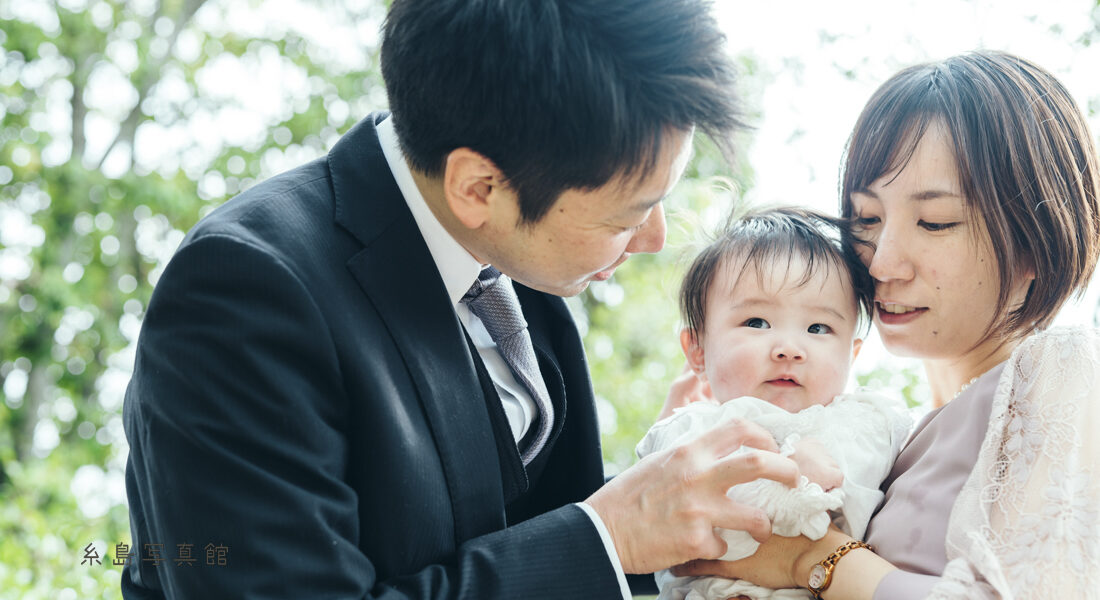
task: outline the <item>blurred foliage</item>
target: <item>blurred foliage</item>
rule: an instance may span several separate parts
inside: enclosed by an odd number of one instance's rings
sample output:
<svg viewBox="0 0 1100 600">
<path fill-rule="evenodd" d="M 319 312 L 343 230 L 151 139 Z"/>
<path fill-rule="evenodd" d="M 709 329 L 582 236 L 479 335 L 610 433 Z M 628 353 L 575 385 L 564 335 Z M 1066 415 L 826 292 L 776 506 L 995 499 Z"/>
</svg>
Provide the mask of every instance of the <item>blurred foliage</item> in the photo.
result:
<svg viewBox="0 0 1100 600">
<path fill-rule="evenodd" d="M 0 356 L 0 598 L 118 598 L 121 567 L 113 565 L 116 543 L 130 543 L 122 475 L 127 451 L 121 424 L 121 397 L 132 365 L 132 348 L 153 284 L 184 233 L 206 212 L 258 180 L 323 153 L 338 135 L 385 98 L 373 44 L 356 54 L 318 46 L 292 23 L 260 20 L 260 2 L 78 0 L 50 1 L 0 0 Z M 250 70 L 277 69 L 266 93 L 275 106 L 252 135 L 234 137 L 218 126 L 234 116 L 255 117 L 256 110 L 216 84 L 228 61 Z M 386 7 L 382 1 L 314 2 L 289 11 L 296 16 L 323 14 L 328 23 L 359 24 L 362 31 L 377 31 Z M 102 564 L 83 560 L 89 543 Z"/>
<path fill-rule="evenodd" d="M 134 343 L 153 285 L 186 230 L 214 207 L 259 180 L 323 154 L 345 129 L 372 110 L 384 108 L 385 96 L 377 66 L 377 32 L 388 3 L 381 0 L 281 0 L 275 12 L 256 0 L 0 0 L 0 445 L 0 598 L 117 598 L 120 567 L 113 565 L 116 543 L 130 543 L 122 477 L 127 451 L 121 423 L 122 394 L 132 366 Z M 678 342 L 677 294 L 680 277 L 697 244 L 752 185 L 752 171 L 743 161 L 731 170 L 706 140 L 697 140 L 696 159 L 668 202 L 670 240 L 664 253 L 632 257 L 612 278 L 570 301 L 583 331 L 600 406 L 605 458 L 613 472 L 632 464 L 634 444 L 650 426 L 683 362 Z M 878 370 L 861 377 L 859 383 L 895 387 L 911 401 L 921 379 L 915 372 Z M 746 106 L 762 106 L 760 77 L 756 89 L 746 89 Z M 743 58 L 747 82 L 755 79 L 757 65 Z M 90 543 L 101 564 L 84 560 Z"/>
</svg>

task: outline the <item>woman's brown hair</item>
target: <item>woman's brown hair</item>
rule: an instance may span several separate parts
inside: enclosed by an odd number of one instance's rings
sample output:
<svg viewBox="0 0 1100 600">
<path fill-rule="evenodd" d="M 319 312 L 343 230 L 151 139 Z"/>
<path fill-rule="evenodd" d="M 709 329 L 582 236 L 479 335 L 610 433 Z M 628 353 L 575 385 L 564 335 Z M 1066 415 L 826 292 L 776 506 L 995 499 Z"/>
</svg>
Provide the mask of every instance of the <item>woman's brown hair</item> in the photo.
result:
<svg viewBox="0 0 1100 600">
<path fill-rule="evenodd" d="M 1000 290 L 996 314 L 1004 316 L 990 324 L 985 340 L 999 331 L 1007 339 L 1021 337 L 1035 328 L 1046 328 L 1069 296 L 1083 292 L 1096 267 L 1100 244 L 1100 208 L 1097 201 L 1100 178 L 1096 148 L 1085 119 L 1065 88 L 1053 75 L 1027 60 L 1002 52 L 972 52 L 939 62 L 914 66 L 897 73 L 876 91 L 859 117 L 848 144 L 841 185 L 841 215 L 853 219 L 852 196 L 886 174 L 901 171 L 929 126 L 941 125 L 951 136 L 960 183 L 970 217 L 985 224 L 999 268 Z M 1019 280 L 1033 273 L 1035 278 L 1022 305 L 1009 310 L 1009 292 Z M 847 243 L 860 244 L 849 231 Z"/>
</svg>

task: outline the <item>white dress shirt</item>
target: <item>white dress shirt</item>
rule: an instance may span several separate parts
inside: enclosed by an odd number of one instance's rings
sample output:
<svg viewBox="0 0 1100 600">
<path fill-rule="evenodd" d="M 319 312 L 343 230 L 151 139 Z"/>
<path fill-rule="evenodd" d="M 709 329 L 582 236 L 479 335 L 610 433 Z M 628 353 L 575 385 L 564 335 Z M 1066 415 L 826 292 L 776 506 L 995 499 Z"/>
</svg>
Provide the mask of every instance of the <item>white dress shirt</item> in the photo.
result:
<svg viewBox="0 0 1100 600">
<path fill-rule="evenodd" d="M 478 351 L 500 398 L 514 438 L 518 442 L 526 433 L 538 415 L 537 406 L 524 386 L 517 381 L 481 321 L 461 300 L 474 282 L 484 266 L 449 234 L 432 212 L 416 185 L 407 163 L 404 157 L 390 116 L 376 126 L 377 135 L 388 165 L 432 256 L 456 313 Z M 608 531 L 599 515 L 588 504 L 576 503 L 590 517 L 600 535 L 617 576 L 624 600 L 630 600 L 631 596 L 620 561 Z"/>
<path fill-rule="evenodd" d="M 417 187 L 401 152 L 391 120 L 387 118 L 376 127 L 384 154 L 401 192 L 407 203 L 442 278 L 454 310 L 474 343 L 500 397 L 514 440 L 521 440 L 538 416 L 538 408 L 524 385 L 517 380 L 480 319 L 461 300 L 477 278 L 484 265 L 480 263 L 450 235 L 434 215 Z M 508 277 L 502 274 L 502 283 L 508 284 Z"/>
</svg>

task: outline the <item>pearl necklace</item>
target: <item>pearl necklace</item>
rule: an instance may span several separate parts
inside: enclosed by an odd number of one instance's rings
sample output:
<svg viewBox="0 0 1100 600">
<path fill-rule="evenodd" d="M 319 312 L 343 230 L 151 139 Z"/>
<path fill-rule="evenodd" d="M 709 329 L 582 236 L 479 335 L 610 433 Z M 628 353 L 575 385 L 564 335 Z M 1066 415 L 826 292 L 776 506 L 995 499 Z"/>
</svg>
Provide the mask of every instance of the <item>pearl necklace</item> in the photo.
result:
<svg viewBox="0 0 1100 600">
<path fill-rule="evenodd" d="M 962 385 L 960 389 L 956 392 L 952 398 L 952 401 L 956 399 L 966 390 L 980 379 L 980 376 L 978 376 L 973 378 L 969 381 Z"/>
</svg>

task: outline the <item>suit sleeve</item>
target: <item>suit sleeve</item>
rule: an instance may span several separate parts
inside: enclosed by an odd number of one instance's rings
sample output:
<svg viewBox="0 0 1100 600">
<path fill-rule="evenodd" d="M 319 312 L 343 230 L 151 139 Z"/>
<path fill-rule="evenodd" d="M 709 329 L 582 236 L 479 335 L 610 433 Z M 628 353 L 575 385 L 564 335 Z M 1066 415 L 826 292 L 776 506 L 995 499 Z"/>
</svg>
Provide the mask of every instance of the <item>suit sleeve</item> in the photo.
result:
<svg viewBox="0 0 1100 600">
<path fill-rule="evenodd" d="M 131 450 L 126 472 L 135 556 L 124 572 L 122 586 L 126 598 L 350 598 L 404 599 L 620 597 L 616 577 L 594 525 L 578 506 L 566 506 L 508 528 L 463 542 L 454 554 L 417 571 L 382 580 L 358 543 L 361 534 L 357 493 L 348 483 L 347 403 L 340 363 L 330 327 L 309 289 L 288 265 L 258 243 L 218 233 L 187 241 L 171 262 L 158 285 L 145 319 L 123 414 Z M 183 564 L 176 560 L 185 546 L 196 561 Z"/>
</svg>

